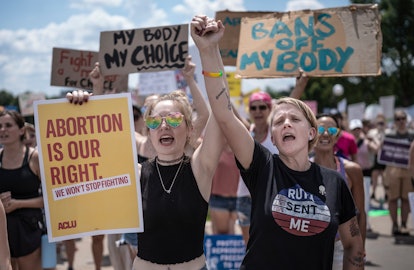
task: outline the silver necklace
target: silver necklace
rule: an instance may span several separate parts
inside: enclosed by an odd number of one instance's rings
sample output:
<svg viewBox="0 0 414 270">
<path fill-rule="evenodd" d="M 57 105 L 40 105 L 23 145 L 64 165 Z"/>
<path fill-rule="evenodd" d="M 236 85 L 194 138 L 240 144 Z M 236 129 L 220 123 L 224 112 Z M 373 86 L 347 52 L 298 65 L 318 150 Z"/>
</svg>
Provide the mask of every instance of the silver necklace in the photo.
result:
<svg viewBox="0 0 414 270">
<path fill-rule="evenodd" d="M 155 161 L 158 174 L 163 190 L 168 194 L 170 194 L 173 186 L 175 182 L 179 172 L 182 166 L 184 160 L 183 156 L 177 171 L 172 181 L 171 185 L 169 189 L 166 189 L 165 185 L 164 185 L 163 181 L 159 168 L 157 160 Z"/>
</svg>

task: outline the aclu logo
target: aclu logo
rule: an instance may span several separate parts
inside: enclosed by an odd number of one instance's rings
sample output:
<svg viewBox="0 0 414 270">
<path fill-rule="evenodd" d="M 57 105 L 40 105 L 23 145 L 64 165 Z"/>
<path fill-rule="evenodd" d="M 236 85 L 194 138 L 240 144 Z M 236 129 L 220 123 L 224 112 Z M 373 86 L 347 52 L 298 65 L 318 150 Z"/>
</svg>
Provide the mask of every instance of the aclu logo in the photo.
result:
<svg viewBox="0 0 414 270">
<path fill-rule="evenodd" d="M 58 230 L 62 230 L 75 228 L 77 227 L 77 223 L 76 220 L 71 220 L 73 221 L 69 221 L 59 222 L 58 225 Z"/>
</svg>

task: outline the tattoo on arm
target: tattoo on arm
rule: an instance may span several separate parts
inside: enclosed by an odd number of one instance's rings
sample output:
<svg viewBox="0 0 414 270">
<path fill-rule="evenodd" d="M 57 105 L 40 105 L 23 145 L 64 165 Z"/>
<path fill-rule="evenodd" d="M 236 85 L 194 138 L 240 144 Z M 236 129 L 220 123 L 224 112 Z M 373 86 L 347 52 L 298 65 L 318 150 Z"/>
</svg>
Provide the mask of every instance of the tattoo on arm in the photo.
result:
<svg viewBox="0 0 414 270">
<path fill-rule="evenodd" d="M 216 94 L 216 100 L 218 100 L 220 96 L 224 93 L 226 93 L 226 88 L 223 88 L 217 96 Z"/>
<path fill-rule="evenodd" d="M 221 97 L 224 93 L 227 99 L 227 106 L 229 110 L 232 110 L 232 107 L 230 98 L 226 90 L 226 88 L 223 88 L 217 96 L 216 94 L 216 99 L 217 101 L 220 97 L 220 95 Z"/>
<path fill-rule="evenodd" d="M 352 265 L 359 268 L 363 268 L 364 264 L 364 256 L 356 255 L 358 256 L 354 256 L 350 257 L 347 259 L 351 265 Z"/>
<path fill-rule="evenodd" d="M 352 237 L 358 236 L 360 235 L 360 231 L 356 218 L 352 218 L 350 225 L 350 232 Z"/>
</svg>

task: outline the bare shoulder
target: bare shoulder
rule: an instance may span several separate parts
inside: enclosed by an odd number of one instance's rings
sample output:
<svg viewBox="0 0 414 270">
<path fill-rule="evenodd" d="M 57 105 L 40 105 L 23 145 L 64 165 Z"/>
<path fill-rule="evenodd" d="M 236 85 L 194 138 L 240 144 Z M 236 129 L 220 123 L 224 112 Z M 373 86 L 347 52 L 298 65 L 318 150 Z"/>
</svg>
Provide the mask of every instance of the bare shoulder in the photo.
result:
<svg viewBox="0 0 414 270">
<path fill-rule="evenodd" d="M 37 149 L 31 147 L 29 150 L 29 165 L 32 171 L 37 175 L 39 179 L 41 178 L 40 175 L 40 169 L 39 154 Z"/>
<path fill-rule="evenodd" d="M 362 173 L 362 169 L 361 167 L 358 163 L 345 159 L 343 159 L 344 167 L 347 172 L 349 171 L 347 170 L 352 171 L 361 171 Z"/>
<path fill-rule="evenodd" d="M 349 160 L 345 160 L 344 158 L 344 166 L 346 173 L 352 177 L 356 177 L 363 176 L 362 167 L 357 163 Z"/>
<path fill-rule="evenodd" d="M 40 162 L 39 161 L 39 154 L 37 148 L 34 148 L 30 147 L 29 150 L 29 159 L 31 163 L 32 161 L 36 163 Z"/>
</svg>

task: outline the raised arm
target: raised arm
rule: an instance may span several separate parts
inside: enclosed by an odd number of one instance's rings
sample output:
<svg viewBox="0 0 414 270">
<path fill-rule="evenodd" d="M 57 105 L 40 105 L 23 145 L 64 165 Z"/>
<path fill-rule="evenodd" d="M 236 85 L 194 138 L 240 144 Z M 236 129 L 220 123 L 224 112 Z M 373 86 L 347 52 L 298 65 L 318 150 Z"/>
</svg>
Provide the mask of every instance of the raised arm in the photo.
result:
<svg viewBox="0 0 414 270">
<path fill-rule="evenodd" d="M 95 65 L 94 69 L 90 72 L 89 77 L 93 85 L 93 94 L 96 95 L 100 95 L 104 94 L 104 78 L 100 71 L 100 69 L 99 62 L 96 62 Z"/>
<path fill-rule="evenodd" d="M 189 54 L 186 59 L 184 67 L 182 71 L 185 79 L 189 87 L 192 96 L 193 102 L 194 107 L 197 113 L 197 117 L 193 123 L 194 130 L 193 131 L 193 135 L 190 142 L 191 145 L 194 146 L 196 145 L 196 141 L 201 135 L 203 131 L 206 126 L 207 121 L 209 117 L 209 111 L 208 106 L 196 81 L 194 76 L 195 72 L 196 65 L 192 62 L 192 58 Z"/>
<path fill-rule="evenodd" d="M 219 125 L 235 155 L 244 168 L 248 168 L 252 162 L 254 147 L 254 142 L 246 128 L 233 112 L 223 64 L 219 50 L 218 43 L 224 33 L 224 27 L 221 21 L 216 21 L 203 15 L 199 15 L 194 17 L 191 24 L 191 34 L 194 41 L 199 50 L 206 87 L 207 93 L 212 111 Z"/>
<path fill-rule="evenodd" d="M 304 73 L 303 69 L 299 68 L 299 75 L 296 79 L 296 83 L 294 88 L 290 94 L 290 97 L 297 99 L 301 99 L 300 98 L 304 92 L 306 86 L 308 82 L 309 78 L 305 72 Z"/>
</svg>

